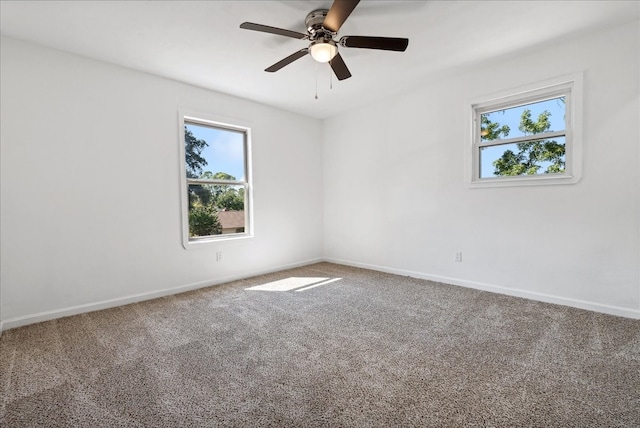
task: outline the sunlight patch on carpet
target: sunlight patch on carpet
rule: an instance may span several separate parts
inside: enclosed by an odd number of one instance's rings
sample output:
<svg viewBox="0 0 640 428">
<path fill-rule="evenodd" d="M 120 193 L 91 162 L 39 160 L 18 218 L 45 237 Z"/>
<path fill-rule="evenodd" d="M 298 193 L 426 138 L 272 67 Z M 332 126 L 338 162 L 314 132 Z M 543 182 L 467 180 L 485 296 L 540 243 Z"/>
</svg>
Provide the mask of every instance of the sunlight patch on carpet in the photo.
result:
<svg viewBox="0 0 640 428">
<path fill-rule="evenodd" d="M 261 291 L 277 291 L 281 292 L 286 291 L 303 291 L 340 280 L 342 278 L 311 277 L 290 277 L 285 279 L 274 281 L 268 283 L 247 288 L 244 290 Z"/>
<path fill-rule="evenodd" d="M 342 279 L 343 278 L 333 278 L 335 279 L 330 279 L 314 284 L 308 286 L 303 288 L 297 289 L 294 291 L 298 292 L 305 291 L 319 286 L 324 285 L 338 281 Z"/>
</svg>

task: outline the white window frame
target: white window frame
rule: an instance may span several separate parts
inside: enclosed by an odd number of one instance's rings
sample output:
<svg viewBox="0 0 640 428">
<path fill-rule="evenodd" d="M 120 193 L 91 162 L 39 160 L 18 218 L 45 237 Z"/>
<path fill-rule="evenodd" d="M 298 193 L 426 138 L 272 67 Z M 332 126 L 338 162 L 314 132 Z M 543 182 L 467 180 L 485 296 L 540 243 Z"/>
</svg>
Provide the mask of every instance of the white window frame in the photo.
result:
<svg viewBox="0 0 640 428">
<path fill-rule="evenodd" d="M 583 89 L 582 73 L 575 73 L 570 75 L 557 78 L 489 96 L 470 102 L 470 137 L 471 143 L 467 152 L 468 164 L 468 184 L 473 188 L 542 185 L 575 184 L 580 180 L 582 173 L 582 119 Z M 563 173 L 480 178 L 480 149 L 484 147 L 515 143 L 532 139 L 532 136 L 510 138 L 502 140 L 493 140 L 489 142 L 483 142 L 480 135 L 481 117 L 483 113 L 515 107 L 565 96 L 565 132 L 559 132 L 538 134 L 536 138 L 551 138 L 561 136 L 565 136 L 565 169 Z"/>
<path fill-rule="evenodd" d="M 180 111 L 179 116 L 180 177 L 181 189 L 181 221 L 183 248 L 190 249 L 201 247 L 205 244 L 217 243 L 225 241 L 249 238 L 253 237 L 253 198 L 251 150 L 251 127 L 237 125 L 214 120 L 203 114 Z M 245 180 L 204 180 L 187 178 L 186 169 L 185 125 L 190 123 L 200 125 L 214 127 L 220 129 L 243 133 L 244 137 L 245 169 Z M 245 228 L 244 232 L 228 234 L 213 235 L 204 237 L 190 238 L 189 231 L 188 184 L 213 184 L 243 186 L 245 190 L 245 205 L 244 209 L 245 221 Z"/>
</svg>

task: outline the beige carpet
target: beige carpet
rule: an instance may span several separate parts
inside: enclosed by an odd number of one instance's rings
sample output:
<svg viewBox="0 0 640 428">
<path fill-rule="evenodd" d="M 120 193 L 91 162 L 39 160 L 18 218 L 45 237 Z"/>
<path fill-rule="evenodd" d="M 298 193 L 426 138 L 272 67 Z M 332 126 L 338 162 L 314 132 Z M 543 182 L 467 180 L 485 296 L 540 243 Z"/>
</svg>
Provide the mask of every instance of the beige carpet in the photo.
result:
<svg viewBox="0 0 640 428">
<path fill-rule="evenodd" d="M 1 393 L 0 424 L 4 427 L 195 427 L 238 426 L 361 427 L 416 426 L 637 427 L 640 421 L 640 321 L 514 298 L 464 288 L 325 263 L 308 266 L 151 301 L 37 324 L 4 332 L 0 344 Z"/>
</svg>

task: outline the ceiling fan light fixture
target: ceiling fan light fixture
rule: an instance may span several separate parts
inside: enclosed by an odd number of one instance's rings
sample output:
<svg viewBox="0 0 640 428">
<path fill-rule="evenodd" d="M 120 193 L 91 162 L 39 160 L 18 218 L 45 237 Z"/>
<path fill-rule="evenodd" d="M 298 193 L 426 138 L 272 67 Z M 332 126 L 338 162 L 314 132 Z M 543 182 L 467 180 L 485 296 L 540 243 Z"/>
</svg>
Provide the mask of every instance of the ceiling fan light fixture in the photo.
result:
<svg viewBox="0 0 640 428">
<path fill-rule="evenodd" d="M 332 60 L 336 55 L 338 51 L 337 46 L 332 42 L 326 42 L 314 42 L 310 47 L 310 53 L 313 58 L 318 62 L 322 63 L 326 63 Z"/>
</svg>

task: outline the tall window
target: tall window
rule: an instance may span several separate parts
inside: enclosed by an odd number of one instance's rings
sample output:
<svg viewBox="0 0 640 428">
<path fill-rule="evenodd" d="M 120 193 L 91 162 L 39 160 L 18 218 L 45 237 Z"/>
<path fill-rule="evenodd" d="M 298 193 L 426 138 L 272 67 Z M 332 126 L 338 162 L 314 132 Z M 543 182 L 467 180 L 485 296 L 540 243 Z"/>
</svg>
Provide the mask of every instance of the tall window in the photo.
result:
<svg viewBox="0 0 640 428">
<path fill-rule="evenodd" d="M 481 185 L 512 185 L 553 184 L 575 182 L 579 179 L 580 171 L 579 164 L 580 140 L 576 136 L 579 108 L 577 101 L 579 95 L 575 79 L 497 98 L 473 104 L 472 184 Z"/>
<path fill-rule="evenodd" d="M 251 229 L 249 147 L 249 129 L 188 116 L 181 116 L 182 139 L 181 146 L 183 169 L 183 240 L 185 245 L 235 237 L 251 236 Z"/>
</svg>

